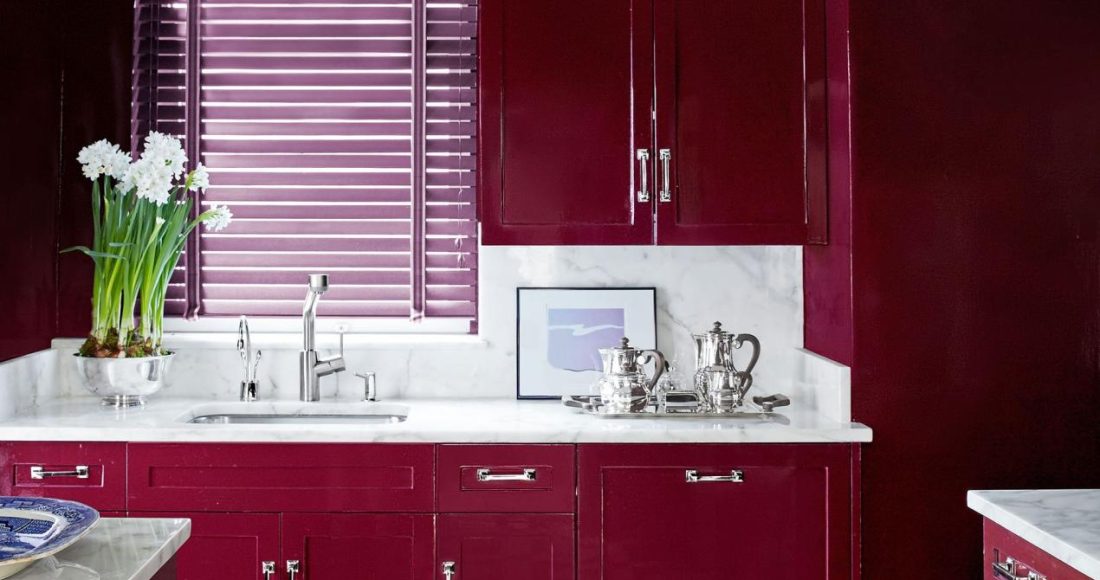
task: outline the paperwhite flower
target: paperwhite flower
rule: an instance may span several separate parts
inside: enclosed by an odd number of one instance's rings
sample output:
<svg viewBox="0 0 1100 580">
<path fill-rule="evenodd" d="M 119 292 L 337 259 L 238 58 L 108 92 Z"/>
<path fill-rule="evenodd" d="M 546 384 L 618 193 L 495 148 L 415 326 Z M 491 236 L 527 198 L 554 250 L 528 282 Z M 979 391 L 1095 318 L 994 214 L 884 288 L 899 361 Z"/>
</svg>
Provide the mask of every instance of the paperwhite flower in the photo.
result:
<svg viewBox="0 0 1100 580">
<path fill-rule="evenodd" d="M 89 179 L 94 181 L 100 176 L 105 174 L 117 180 L 122 178 L 128 169 L 131 160 L 128 154 L 122 152 L 118 145 L 111 143 L 104 139 L 83 148 L 79 151 L 77 160 L 82 166 L 82 172 Z"/>
<path fill-rule="evenodd" d="M 142 160 L 149 159 L 152 163 L 167 167 L 173 180 L 177 179 L 183 174 L 187 161 L 187 157 L 179 139 L 155 131 L 148 134 L 144 141 L 144 149 L 141 155 Z"/>
<path fill-rule="evenodd" d="M 173 186 L 173 176 L 169 167 L 155 159 L 143 155 L 141 159 L 133 163 L 122 179 L 122 186 L 127 190 L 134 189 L 138 197 L 150 200 L 158 205 L 162 205 L 169 199 Z"/>
<path fill-rule="evenodd" d="M 204 191 L 208 188 L 210 184 L 208 171 L 202 163 L 199 163 L 193 172 L 190 191 L 196 191 L 200 190 Z"/>
<path fill-rule="evenodd" d="M 210 210 L 212 213 L 203 221 L 208 231 L 218 232 L 222 230 L 230 224 L 232 220 L 232 214 L 230 210 L 227 206 L 222 206 L 214 205 Z"/>
<path fill-rule="evenodd" d="M 158 226 L 163 226 L 166 221 L 163 217 L 157 216 L 155 219 L 155 224 Z"/>
</svg>

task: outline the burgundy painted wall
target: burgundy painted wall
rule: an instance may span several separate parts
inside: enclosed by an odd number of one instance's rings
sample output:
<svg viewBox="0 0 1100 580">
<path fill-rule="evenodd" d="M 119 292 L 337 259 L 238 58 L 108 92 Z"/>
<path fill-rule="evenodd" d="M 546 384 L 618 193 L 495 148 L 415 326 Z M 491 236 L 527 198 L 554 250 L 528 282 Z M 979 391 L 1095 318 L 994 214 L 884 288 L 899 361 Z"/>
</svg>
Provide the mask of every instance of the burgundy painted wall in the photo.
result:
<svg viewBox="0 0 1100 580">
<path fill-rule="evenodd" d="M 981 519 L 965 507 L 965 490 L 977 488 L 1100 487 L 1100 394 L 1098 328 L 1100 321 L 1100 66 L 1100 4 L 1068 0 L 927 0 L 919 3 L 851 0 L 852 142 L 851 222 L 833 224 L 852 244 L 807 250 L 807 346 L 853 363 L 853 415 L 876 430 L 863 458 L 863 578 L 920 578 L 930 570 L 948 579 L 981 577 Z M 835 318 L 851 299 L 851 319 Z"/>
<path fill-rule="evenodd" d="M 0 94 L 0 122 L 5 138 L 0 141 L 0 172 L 4 177 L 4 197 L 8 202 L 7 211 L 0 212 L 0 304 L 19 306 L 4 309 L 0 339 L 0 361 L 47 347 L 54 336 L 82 336 L 89 327 L 90 263 L 82 255 L 57 256 L 58 248 L 91 242 L 91 226 L 88 216 L 91 189 L 74 158 L 81 147 L 103 137 L 128 147 L 132 17 L 131 0 L 3 0 L 0 4 L 0 71 L 6 83 Z"/>
</svg>

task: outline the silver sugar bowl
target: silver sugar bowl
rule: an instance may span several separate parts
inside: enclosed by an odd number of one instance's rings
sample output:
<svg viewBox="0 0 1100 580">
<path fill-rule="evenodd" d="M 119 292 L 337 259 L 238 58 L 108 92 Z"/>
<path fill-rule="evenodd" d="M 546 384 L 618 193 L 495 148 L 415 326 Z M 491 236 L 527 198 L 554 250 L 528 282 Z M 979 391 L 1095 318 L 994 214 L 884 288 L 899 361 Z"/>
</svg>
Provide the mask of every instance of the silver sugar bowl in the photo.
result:
<svg viewBox="0 0 1100 580">
<path fill-rule="evenodd" d="M 618 347 L 599 349 L 603 368 L 603 375 L 598 382 L 601 403 L 606 413 L 632 413 L 643 412 L 649 404 L 656 384 L 666 369 L 666 363 L 663 354 L 656 350 L 643 350 L 629 346 L 629 338 L 623 337 Z M 645 374 L 644 364 L 651 360 L 655 362 L 655 369 L 652 376 Z"/>
</svg>

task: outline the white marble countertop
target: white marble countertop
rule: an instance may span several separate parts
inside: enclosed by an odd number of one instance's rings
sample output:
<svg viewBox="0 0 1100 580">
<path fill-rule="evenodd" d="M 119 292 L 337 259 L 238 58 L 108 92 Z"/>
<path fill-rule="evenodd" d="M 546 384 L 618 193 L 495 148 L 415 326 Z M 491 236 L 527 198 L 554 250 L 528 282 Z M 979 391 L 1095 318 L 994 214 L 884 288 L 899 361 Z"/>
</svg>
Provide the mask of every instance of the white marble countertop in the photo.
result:
<svg viewBox="0 0 1100 580">
<path fill-rule="evenodd" d="M 190 536 L 191 522 L 187 519 L 137 518 L 102 518 L 88 534 L 66 549 L 33 565 L 12 577 L 12 580 L 150 580 L 172 557 Z"/>
<path fill-rule="evenodd" d="M 969 491 L 967 497 L 967 504 L 971 509 L 1091 578 L 1100 578 L 1100 490 L 1094 489 L 1064 490 L 1021 490 Z"/>
<path fill-rule="evenodd" d="M 328 406 L 340 413 L 351 413 L 383 405 L 405 405 L 410 410 L 407 421 L 397 423 L 276 425 L 234 424 L 187 424 L 200 404 L 206 413 L 244 408 L 248 411 L 290 413 L 324 403 L 303 403 L 292 401 L 242 403 L 163 398 L 153 398 L 144 409 L 117 410 L 101 407 L 94 397 L 53 400 L 0 422 L 0 440 L 45 441 L 224 442 L 382 442 L 623 443 L 846 443 L 871 441 L 872 431 L 863 424 L 833 421 L 794 406 L 780 409 L 782 417 L 776 420 L 680 418 L 663 419 L 643 418 L 613 419 L 588 416 L 557 401 L 517 401 L 513 399 L 396 400 L 379 403 L 335 403 Z"/>
</svg>

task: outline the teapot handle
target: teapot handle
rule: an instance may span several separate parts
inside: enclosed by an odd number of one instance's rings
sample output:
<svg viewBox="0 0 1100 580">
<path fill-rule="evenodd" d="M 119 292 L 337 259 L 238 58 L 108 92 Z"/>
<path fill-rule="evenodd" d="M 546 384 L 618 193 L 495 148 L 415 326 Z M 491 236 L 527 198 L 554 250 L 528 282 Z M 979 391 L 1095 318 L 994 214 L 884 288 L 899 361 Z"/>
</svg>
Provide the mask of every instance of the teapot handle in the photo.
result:
<svg viewBox="0 0 1100 580">
<path fill-rule="evenodd" d="M 661 352 L 657 350 L 644 350 L 639 353 L 638 360 L 644 363 L 654 359 L 655 363 L 655 373 L 645 388 L 647 395 L 652 395 L 656 386 L 658 381 L 665 371 L 667 367 L 666 359 Z"/>
<path fill-rule="evenodd" d="M 751 374 L 759 358 L 760 350 L 760 344 L 758 339 L 754 335 L 748 334 L 740 334 L 735 337 L 733 346 L 738 349 L 742 347 L 743 342 L 747 342 L 751 344 L 753 348 L 751 358 L 746 368 L 743 372 L 747 374 Z"/>
</svg>

